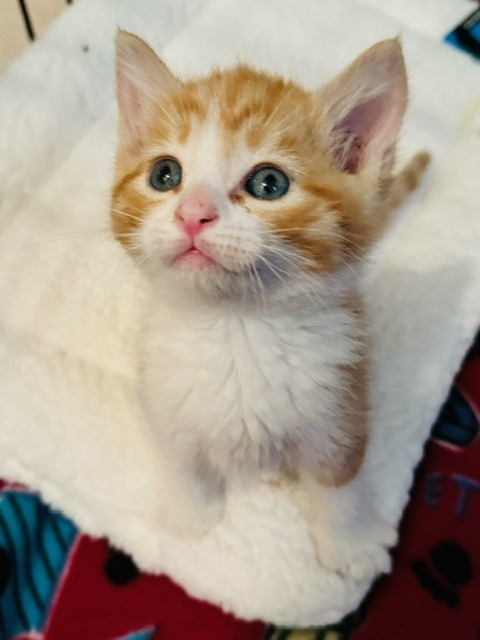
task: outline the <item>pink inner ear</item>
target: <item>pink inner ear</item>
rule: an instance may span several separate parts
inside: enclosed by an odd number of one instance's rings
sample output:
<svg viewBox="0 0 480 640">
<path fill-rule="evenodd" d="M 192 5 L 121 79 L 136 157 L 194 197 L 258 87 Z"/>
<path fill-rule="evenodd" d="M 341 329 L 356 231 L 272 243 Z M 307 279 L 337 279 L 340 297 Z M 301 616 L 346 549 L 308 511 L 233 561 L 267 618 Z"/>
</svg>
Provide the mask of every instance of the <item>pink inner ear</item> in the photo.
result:
<svg viewBox="0 0 480 640">
<path fill-rule="evenodd" d="M 139 134 L 140 129 L 139 124 L 139 119 L 141 118 L 142 96 L 136 84 L 129 77 L 120 77 L 118 81 L 118 98 L 123 119 L 129 136 L 132 140 L 136 140 Z"/>
<path fill-rule="evenodd" d="M 342 171 L 354 174 L 358 172 L 361 167 L 367 148 L 377 132 L 381 135 L 379 129 L 386 115 L 388 99 L 382 94 L 354 107 L 342 121 L 333 128 L 339 142 L 335 156 L 336 163 Z"/>
<path fill-rule="evenodd" d="M 132 81 L 127 77 L 120 88 L 120 92 L 119 99 L 121 104 L 123 115 L 128 124 L 133 121 L 138 117 L 140 109 L 140 97 L 138 89 Z"/>
</svg>

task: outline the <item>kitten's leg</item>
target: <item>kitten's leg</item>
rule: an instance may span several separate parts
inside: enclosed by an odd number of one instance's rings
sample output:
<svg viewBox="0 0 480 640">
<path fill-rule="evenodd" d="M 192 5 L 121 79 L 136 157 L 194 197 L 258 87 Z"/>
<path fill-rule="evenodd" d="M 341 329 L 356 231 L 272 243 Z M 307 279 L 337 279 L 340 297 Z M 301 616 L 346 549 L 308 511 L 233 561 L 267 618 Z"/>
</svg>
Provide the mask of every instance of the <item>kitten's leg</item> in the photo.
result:
<svg viewBox="0 0 480 640">
<path fill-rule="evenodd" d="M 395 543 L 397 534 L 394 528 L 379 517 L 377 513 L 375 491 L 368 478 L 368 471 L 362 463 L 368 433 L 367 366 L 356 366 L 347 372 L 346 388 L 350 390 L 349 406 L 343 420 L 344 426 L 352 425 L 353 429 L 350 433 L 340 425 L 340 436 L 337 454 L 331 455 L 329 460 L 319 460 L 316 468 L 304 468 L 300 459 L 300 478 L 293 496 L 309 525 L 320 562 L 330 570 L 359 579 L 369 579 L 380 573 L 388 571 L 390 566 L 389 548 Z M 380 235 L 391 220 L 392 214 L 418 185 L 421 177 L 430 161 L 430 154 L 421 152 L 413 156 L 399 172 L 386 178 L 382 185 L 381 215 L 376 219 L 373 237 Z"/>
<path fill-rule="evenodd" d="M 345 390 L 343 404 L 344 410 L 335 427 L 334 433 L 336 444 L 328 457 L 313 464 L 298 464 L 298 480 L 292 496 L 308 522 L 319 560 L 327 569 L 359 579 L 370 579 L 379 573 L 388 571 L 390 564 L 388 549 L 396 540 L 396 531 L 376 514 L 378 502 L 375 489 L 371 484 L 364 456 L 368 440 L 369 423 L 368 398 L 368 369 L 366 357 L 356 365 L 346 369 L 344 378 Z"/>
<path fill-rule="evenodd" d="M 205 457 L 199 454 L 193 457 L 183 457 L 176 451 L 170 451 L 164 448 L 159 462 L 162 482 L 159 499 L 159 506 L 161 525 L 168 533 L 183 538 L 199 538 L 212 529 L 222 518 L 224 507 L 224 482 L 212 472 Z"/>
</svg>

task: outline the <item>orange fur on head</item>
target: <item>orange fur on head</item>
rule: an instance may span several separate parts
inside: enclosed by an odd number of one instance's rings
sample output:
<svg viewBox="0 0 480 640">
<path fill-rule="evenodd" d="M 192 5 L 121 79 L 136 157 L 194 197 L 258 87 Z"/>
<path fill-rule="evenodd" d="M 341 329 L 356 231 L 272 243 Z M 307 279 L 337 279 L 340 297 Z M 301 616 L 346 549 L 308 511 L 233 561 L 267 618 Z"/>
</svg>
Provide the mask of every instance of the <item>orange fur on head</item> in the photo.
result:
<svg viewBox="0 0 480 640">
<path fill-rule="evenodd" d="M 233 205 L 241 207 L 261 222 L 265 229 L 303 256 L 305 270 L 319 274 L 328 273 L 361 256 L 383 228 L 394 202 L 397 206 L 416 182 L 411 171 L 402 172 L 398 181 L 392 173 L 396 140 L 407 101 L 406 75 L 400 46 L 397 40 L 386 41 L 371 48 L 338 77 L 316 92 L 309 92 L 289 81 L 241 65 L 222 71 L 217 70 L 198 80 L 181 82 L 173 76 L 147 45 L 134 36 L 120 32 L 117 41 L 117 83 L 120 112 L 120 140 L 117 159 L 116 183 L 113 191 L 111 215 L 113 230 L 118 240 L 131 250 L 143 220 L 153 211 L 179 197 L 189 186 L 190 170 L 185 169 L 184 182 L 176 190 L 160 193 L 148 187 L 148 171 L 157 157 L 172 156 L 182 162 L 186 154 L 191 165 L 199 167 L 214 162 L 231 169 L 211 180 L 226 183 L 212 186 L 224 189 Z M 272 201 L 255 199 L 241 187 L 250 171 L 260 164 L 274 165 L 286 173 L 291 182 L 290 192 L 283 198 Z M 208 127 L 216 129 L 215 145 L 202 157 L 200 138 Z"/>
</svg>

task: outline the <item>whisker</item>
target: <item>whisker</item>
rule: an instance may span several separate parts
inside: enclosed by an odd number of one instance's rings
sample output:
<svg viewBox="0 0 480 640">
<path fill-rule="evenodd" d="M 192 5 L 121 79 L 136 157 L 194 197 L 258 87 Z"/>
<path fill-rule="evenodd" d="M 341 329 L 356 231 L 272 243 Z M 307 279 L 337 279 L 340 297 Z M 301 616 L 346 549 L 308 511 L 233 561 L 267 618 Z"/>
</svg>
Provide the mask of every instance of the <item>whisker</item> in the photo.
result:
<svg viewBox="0 0 480 640">
<path fill-rule="evenodd" d="M 344 234 L 339 231 L 329 230 L 328 233 L 325 233 L 325 238 L 332 238 L 343 241 L 347 240 Z M 281 233 L 296 232 L 304 232 L 307 230 L 303 227 L 289 227 L 287 228 L 283 228 L 280 232 L 276 230 L 272 229 L 272 233 L 274 233 L 281 236 Z M 362 251 L 364 250 L 364 247 L 350 239 L 348 239 L 348 244 L 355 246 Z"/>
<path fill-rule="evenodd" d="M 112 208 L 109 210 L 111 211 L 125 217 L 130 218 L 136 221 L 137 222 L 139 221 L 139 217 L 137 216 L 124 211 Z M 140 211 L 139 209 L 139 213 L 141 213 Z"/>
<path fill-rule="evenodd" d="M 283 250 L 276 245 L 264 244 L 263 248 L 271 254 L 274 255 L 279 256 L 281 260 L 284 260 L 297 269 L 301 268 L 303 266 L 305 267 L 310 266 L 313 264 L 311 260 L 304 256 L 297 253 L 291 251 Z"/>
<path fill-rule="evenodd" d="M 342 258 L 341 260 L 345 267 L 346 266 L 352 272 L 357 279 L 359 279 L 361 278 L 361 274 L 358 273 L 353 267 L 350 263 L 350 262 Z"/>
<path fill-rule="evenodd" d="M 356 261 L 360 261 L 367 265 L 370 262 L 362 256 L 362 255 L 344 247 L 343 251 L 347 256 L 351 256 Z M 345 236 L 339 232 L 331 231 L 325 237 L 331 238 L 343 241 L 345 241 Z M 299 260 L 303 260 L 303 264 L 306 266 L 313 264 L 308 258 L 292 252 L 290 255 Z M 365 252 L 365 248 L 349 238 L 348 244 L 357 248 L 361 254 Z M 269 249 L 275 253 L 277 245 L 265 243 L 265 248 Z M 296 228 L 292 227 L 284 230 L 285 232 L 292 231 L 305 231 L 305 228 Z M 282 249 L 278 248 L 278 252 L 282 251 Z M 274 233 L 278 236 L 278 231 Z M 287 238 L 283 239 L 288 242 Z"/>
<path fill-rule="evenodd" d="M 289 275 L 287 271 L 279 269 L 279 268 L 271 264 L 270 261 L 263 256 L 259 254 L 257 257 L 266 265 L 266 267 L 270 269 L 278 278 L 283 283 L 285 279 L 283 278 L 281 274 L 288 275 Z"/>
<path fill-rule="evenodd" d="M 258 293 L 259 291 L 261 305 L 264 309 L 267 307 L 265 295 L 264 286 L 257 269 L 257 267 L 254 263 L 253 267 L 254 273 L 259 286 Z"/>
</svg>

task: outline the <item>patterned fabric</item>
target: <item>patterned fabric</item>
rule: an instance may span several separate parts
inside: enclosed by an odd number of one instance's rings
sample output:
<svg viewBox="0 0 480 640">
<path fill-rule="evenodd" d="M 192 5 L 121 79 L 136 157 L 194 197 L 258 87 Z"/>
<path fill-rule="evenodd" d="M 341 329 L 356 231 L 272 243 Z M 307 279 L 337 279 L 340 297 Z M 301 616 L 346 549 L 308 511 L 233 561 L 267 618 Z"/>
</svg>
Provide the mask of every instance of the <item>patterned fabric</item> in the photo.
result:
<svg viewBox="0 0 480 640">
<path fill-rule="evenodd" d="M 129 556 L 109 546 L 105 540 L 95 540 L 80 534 L 69 520 L 45 506 L 36 495 L 21 487 L 4 483 L 0 488 L 0 640 L 160 640 L 209 640 L 214 639 L 261 640 L 265 629 L 265 624 L 240 621 L 209 604 L 194 600 L 166 577 L 141 574 Z"/>
<path fill-rule="evenodd" d="M 435 425 L 422 463 L 417 471 L 412 497 L 401 528 L 401 543 L 394 553 L 394 572 L 378 581 L 361 607 L 339 623 L 322 629 L 298 630 L 268 627 L 262 623 L 241 621 L 211 605 L 192 598 L 165 576 L 141 574 L 131 559 L 102 540 L 94 540 L 81 534 L 68 519 L 44 505 L 36 495 L 19 486 L 0 482 L 0 640 L 329 640 L 476 640 L 480 639 L 480 545 L 478 541 L 480 524 L 480 335 L 468 355 Z"/>
<path fill-rule="evenodd" d="M 61 515 L 53 513 L 35 497 L 14 489 L 7 489 L 3 492 L 0 504 L 0 565 L 1 569 L 0 630 L 2 637 L 9 638 L 30 630 L 43 628 L 59 579 L 67 559 L 69 550 L 76 535 L 76 528 Z"/>
</svg>

